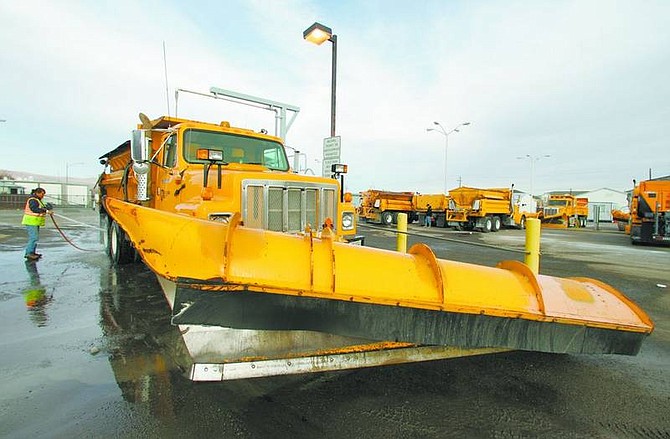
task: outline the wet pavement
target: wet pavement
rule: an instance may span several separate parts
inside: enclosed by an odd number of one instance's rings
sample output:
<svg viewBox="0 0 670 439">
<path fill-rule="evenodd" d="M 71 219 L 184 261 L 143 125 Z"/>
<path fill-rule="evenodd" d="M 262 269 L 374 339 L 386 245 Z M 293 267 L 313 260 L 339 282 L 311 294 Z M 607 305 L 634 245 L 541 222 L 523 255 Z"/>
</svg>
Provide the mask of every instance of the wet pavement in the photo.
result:
<svg viewBox="0 0 670 439">
<path fill-rule="evenodd" d="M 645 341 L 639 356 L 580 356 L 519 352 L 349 371 L 215 383 L 192 383 L 182 376 L 188 364 L 178 330 L 169 324 L 170 312 L 154 276 L 141 264 L 112 269 L 101 247 L 97 213 L 83 208 L 57 212 L 92 227 L 55 218 L 68 237 L 87 252 L 69 246 L 49 223 L 42 231 L 38 249 L 45 257 L 36 263 L 23 262 L 24 229 L 20 226 L 20 211 L 0 211 L 0 430 L 0 437 L 272 437 L 276 438 L 403 437 L 499 437 L 670 438 L 670 248 L 632 247 L 624 234 L 613 230 L 543 230 L 541 273 L 562 276 L 589 276 L 602 280 L 623 291 L 651 315 L 657 330 Z M 501 259 L 521 259 L 521 255 L 502 249 L 523 247 L 523 231 L 509 230 L 487 234 L 429 230 L 413 225 L 410 230 L 425 236 L 410 236 L 409 242 L 426 241 L 440 257 L 491 266 Z M 361 228 L 368 245 L 394 249 L 394 235 L 387 230 Z M 434 239 L 442 237 L 492 245 L 499 248 L 472 247 L 464 243 Z"/>
</svg>

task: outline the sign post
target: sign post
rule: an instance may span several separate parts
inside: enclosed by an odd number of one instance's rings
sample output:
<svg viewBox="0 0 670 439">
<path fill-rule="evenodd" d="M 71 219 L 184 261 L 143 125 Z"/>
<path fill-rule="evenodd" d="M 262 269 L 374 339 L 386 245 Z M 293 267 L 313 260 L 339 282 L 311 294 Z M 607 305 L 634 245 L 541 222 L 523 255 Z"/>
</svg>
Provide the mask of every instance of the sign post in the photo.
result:
<svg viewBox="0 0 670 439">
<path fill-rule="evenodd" d="M 336 136 L 332 137 L 324 138 L 323 145 L 322 176 L 325 177 L 331 177 L 332 173 L 331 169 L 332 165 L 340 163 L 341 147 L 341 136 Z"/>
</svg>

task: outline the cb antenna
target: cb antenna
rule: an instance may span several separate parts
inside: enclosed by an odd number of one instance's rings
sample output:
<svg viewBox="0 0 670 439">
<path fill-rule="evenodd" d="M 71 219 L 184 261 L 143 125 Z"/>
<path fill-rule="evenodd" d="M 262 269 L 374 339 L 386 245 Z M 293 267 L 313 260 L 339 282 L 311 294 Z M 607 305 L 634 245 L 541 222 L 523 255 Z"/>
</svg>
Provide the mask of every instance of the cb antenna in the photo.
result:
<svg viewBox="0 0 670 439">
<path fill-rule="evenodd" d="M 164 40 L 163 43 L 163 54 L 164 66 L 165 82 L 166 94 L 167 110 L 168 118 L 170 115 L 169 91 L 168 82 L 168 73 L 167 69 L 166 52 L 166 45 Z"/>
</svg>

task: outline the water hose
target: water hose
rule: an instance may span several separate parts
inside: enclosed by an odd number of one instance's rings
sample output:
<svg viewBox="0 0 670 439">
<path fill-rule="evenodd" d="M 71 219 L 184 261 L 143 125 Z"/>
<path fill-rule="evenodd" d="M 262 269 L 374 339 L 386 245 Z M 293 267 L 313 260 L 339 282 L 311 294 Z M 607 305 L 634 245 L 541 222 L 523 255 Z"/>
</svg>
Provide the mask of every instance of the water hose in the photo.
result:
<svg viewBox="0 0 670 439">
<path fill-rule="evenodd" d="M 81 251 L 88 252 L 96 252 L 100 250 L 94 249 L 85 249 L 78 246 L 69 239 L 64 233 L 55 220 L 54 215 L 50 210 L 49 215 L 55 227 L 67 243 L 68 243 L 75 248 Z M 102 230 L 102 229 L 82 223 L 79 223 L 89 227 L 93 227 L 97 229 Z M 59 215 L 60 216 L 67 219 L 72 221 L 78 223 L 78 222 L 69 218 Z"/>
</svg>

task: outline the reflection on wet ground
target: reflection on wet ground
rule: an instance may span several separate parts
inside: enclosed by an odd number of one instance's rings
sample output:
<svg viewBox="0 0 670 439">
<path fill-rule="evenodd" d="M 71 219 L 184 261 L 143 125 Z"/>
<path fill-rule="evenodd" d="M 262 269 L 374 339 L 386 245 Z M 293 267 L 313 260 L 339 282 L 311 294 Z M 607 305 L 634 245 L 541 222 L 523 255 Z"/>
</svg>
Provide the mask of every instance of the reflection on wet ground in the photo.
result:
<svg viewBox="0 0 670 439">
<path fill-rule="evenodd" d="M 36 261 L 26 260 L 24 264 L 29 275 L 29 284 L 23 291 L 24 300 L 29 312 L 31 320 L 39 327 L 47 326 L 48 321 L 47 308 L 53 297 L 47 294 L 46 288 L 41 284 Z"/>
<path fill-rule="evenodd" d="M 99 253 L 82 253 L 67 245 L 52 229 L 42 230 L 40 247 L 45 257 L 30 266 L 22 258 L 23 230 L 9 213 L 0 211 L 0 408 L 0 437 L 228 437 L 325 438 L 352 437 L 670 437 L 670 386 L 666 369 L 670 355 L 667 328 L 670 305 L 666 295 L 652 288 L 660 279 L 640 280 L 633 275 L 615 276 L 609 272 L 589 273 L 583 264 L 577 267 L 564 260 L 545 258 L 544 267 L 557 275 L 589 274 L 612 282 L 617 288 L 638 293 L 633 297 L 652 313 L 662 331 L 652 334 L 638 357 L 553 355 L 523 352 L 352 371 L 215 383 L 192 383 L 183 376 L 190 364 L 177 328 L 170 325 L 170 312 L 153 274 L 141 264 L 112 269 L 102 250 L 98 230 L 70 226 L 63 229 L 82 248 L 100 248 Z M 449 244 L 449 257 L 494 264 L 502 256 Z M 79 220 L 98 225 L 96 213 L 72 212 Z M 392 246 L 392 241 L 380 235 L 365 241 Z"/>
<path fill-rule="evenodd" d="M 130 265 L 109 271 L 107 276 L 101 277 L 101 324 L 106 344 L 105 348 L 117 382 L 126 400 L 132 402 L 147 402 L 149 381 L 154 386 L 158 383 L 163 398 L 169 394 L 169 377 L 171 373 L 184 374 L 190 366 L 190 360 L 178 329 L 170 324 L 171 312 L 152 273 L 142 265 Z"/>
</svg>

